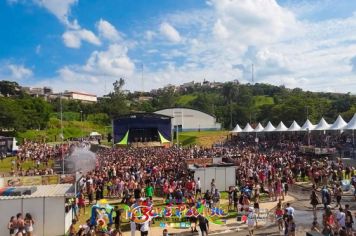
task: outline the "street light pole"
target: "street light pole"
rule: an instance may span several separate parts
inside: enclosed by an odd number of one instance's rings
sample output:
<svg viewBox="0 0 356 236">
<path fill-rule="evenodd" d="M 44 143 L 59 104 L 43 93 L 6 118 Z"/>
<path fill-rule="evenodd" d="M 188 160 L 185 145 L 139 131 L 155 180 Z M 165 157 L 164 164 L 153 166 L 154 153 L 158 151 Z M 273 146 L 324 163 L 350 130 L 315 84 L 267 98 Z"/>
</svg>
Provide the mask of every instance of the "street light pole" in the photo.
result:
<svg viewBox="0 0 356 236">
<path fill-rule="evenodd" d="M 80 120 L 81 118 L 81 130 L 82 142 L 84 138 L 83 131 L 83 111 L 81 110 L 80 112 L 81 116 Z"/>
</svg>

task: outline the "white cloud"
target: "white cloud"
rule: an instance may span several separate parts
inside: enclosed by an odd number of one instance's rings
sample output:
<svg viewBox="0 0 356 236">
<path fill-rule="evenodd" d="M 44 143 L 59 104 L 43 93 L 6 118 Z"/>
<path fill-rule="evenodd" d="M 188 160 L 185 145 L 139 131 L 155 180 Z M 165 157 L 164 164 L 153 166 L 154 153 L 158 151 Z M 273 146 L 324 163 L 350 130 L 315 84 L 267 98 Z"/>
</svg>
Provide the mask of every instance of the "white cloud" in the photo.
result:
<svg viewBox="0 0 356 236">
<path fill-rule="evenodd" d="M 76 20 L 75 20 L 71 22 L 69 19 L 71 7 L 79 1 L 77 0 L 33 0 L 34 2 L 40 6 L 45 8 L 50 12 L 56 16 L 59 20 L 67 26 L 72 29 L 78 29 L 78 24 Z"/>
<path fill-rule="evenodd" d="M 32 70 L 22 65 L 9 64 L 8 66 L 7 64 L 7 68 L 9 71 L 9 76 L 14 79 L 19 80 L 20 80 L 31 77 L 33 74 Z"/>
<path fill-rule="evenodd" d="M 352 71 L 355 72 L 356 72 L 356 56 L 352 57 L 350 60 L 350 64 L 352 68 Z"/>
<path fill-rule="evenodd" d="M 160 26 L 160 33 L 169 40 L 174 43 L 178 43 L 181 42 L 182 39 L 179 33 L 173 26 L 166 22 L 163 22 Z"/>
<path fill-rule="evenodd" d="M 108 21 L 101 19 L 96 23 L 96 26 L 98 30 L 100 36 L 110 41 L 115 42 L 119 41 L 121 39 L 120 34 L 113 25 L 108 22 Z"/>
<path fill-rule="evenodd" d="M 121 77 L 130 80 L 130 77 L 134 74 L 135 66 L 131 59 L 127 55 L 128 50 L 125 46 L 117 44 L 111 44 L 106 51 L 93 51 L 84 65 L 71 65 L 65 66 L 57 71 L 58 73 L 58 84 L 63 83 L 72 87 L 72 89 L 81 89 L 81 83 L 85 86 L 88 91 L 92 92 L 96 91 L 98 93 L 102 94 L 103 90 L 100 86 L 104 81 L 108 81 L 110 83 Z"/>
<path fill-rule="evenodd" d="M 84 41 L 96 45 L 101 45 L 101 43 L 98 37 L 92 32 L 88 30 L 84 29 L 79 29 L 81 30 L 69 30 L 65 32 L 62 36 L 64 43 L 67 47 L 74 48 L 80 48 L 81 46 L 81 42 Z"/>
<path fill-rule="evenodd" d="M 88 59 L 86 64 L 83 68 L 84 71 L 101 75 L 108 76 L 117 76 L 115 77 L 124 76 L 129 76 L 133 73 L 135 66 L 127 54 L 128 50 L 126 47 L 118 44 L 113 44 L 105 51 L 94 51 Z"/>
<path fill-rule="evenodd" d="M 213 29 L 214 35 L 218 37 L 218 38 L 225 39 L 229 37 L 229 33 L 225 26 L 223 25 L 221 20 L 219 19 L 218 19 L 215 24 Z"/>
<path fill-rule="evenodd" d="M 154 37 L 156 34 L 156 33 L 150 30 L 148 30 L 145 32 L 145 36 L 144 36 L 146 40 L 151 41 Z"/>
</svg>

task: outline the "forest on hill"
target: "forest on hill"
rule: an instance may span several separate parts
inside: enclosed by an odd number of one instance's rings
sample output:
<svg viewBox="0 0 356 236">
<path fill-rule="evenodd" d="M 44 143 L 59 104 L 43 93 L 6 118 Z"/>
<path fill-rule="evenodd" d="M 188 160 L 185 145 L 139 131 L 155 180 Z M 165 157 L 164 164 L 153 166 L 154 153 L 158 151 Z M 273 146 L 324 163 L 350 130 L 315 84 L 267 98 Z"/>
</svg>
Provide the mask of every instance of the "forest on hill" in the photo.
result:
<svg viewBox="0 0 356 236">
<path fill-rule="evenodd" d="M 183 89 L 178 89 L 174 86 L 169 86 L 150 92 L 128 92 L 123 89 L 125 81 L 121 79 L 113 83 L 113 91 L 99 99 L 97 103 L 85 103 L 74 100 L 62 100 L 63 114 L 63 121 L 83 121 L 103 127 L 110 126 L 112 117 L 133 112 L 152 112 L 163 108 L 174 107 L 187 107 L 200 110 L 215 116 L 225 129 L 231 129 L 237 124 L 244 126 L 247 122 L 254 123 L 261 122 L 264 126 L 269 120 L 275 125 L 282 120 L 288 127 L 295 119 L 301 126 L 307 117 L 315 124 L 322 116 L 329 122 L 333 122 L 340 113 L 348 122 L 356 111 L 356 96 L 349 93 L 343 94 L 304 91 L 298 88 L 293 89 L 261 83 L 251 84 L 241 84 L 237 81 L 221 83 L 217 86 L 198 86 L 194 85 Z M 5 81 L 0 81 L 0 130 L 12 131 L 16 133 L 28 130 L 45 130 L 59 125 L 60 102 L 59 98 L 47 102 L 42 98 L 32 97 L 22 91 L 20 85 L 15 82 Z"/>
</svg>

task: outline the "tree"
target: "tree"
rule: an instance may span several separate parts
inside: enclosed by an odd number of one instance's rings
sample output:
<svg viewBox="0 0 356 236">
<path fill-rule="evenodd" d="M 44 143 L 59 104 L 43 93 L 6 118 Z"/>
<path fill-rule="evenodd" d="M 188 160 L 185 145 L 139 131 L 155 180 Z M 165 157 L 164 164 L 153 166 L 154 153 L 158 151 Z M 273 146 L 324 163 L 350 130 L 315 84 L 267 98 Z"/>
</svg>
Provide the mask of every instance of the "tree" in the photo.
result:
<svg viewBox="0 0 356 236">
<path fill-rule="evenodd" d="M 17 82 L 9 81 L 8 81 L 2 80 L 4 81 L 0 81 L 0 94 L 2 94 L 4 96 L 14 96 L 21 95 L 22 93 L 20 87 Z"/>
<path fill-rule="evenodd" d="M 122 89 L 125 84 L 125 80 L 123 78 L 119 78 L 121 79 L 115 81 L 113 84 L 114 90 L 114 94 L 116 95 L 120 95 L 122 93 Z"/>
</svg>

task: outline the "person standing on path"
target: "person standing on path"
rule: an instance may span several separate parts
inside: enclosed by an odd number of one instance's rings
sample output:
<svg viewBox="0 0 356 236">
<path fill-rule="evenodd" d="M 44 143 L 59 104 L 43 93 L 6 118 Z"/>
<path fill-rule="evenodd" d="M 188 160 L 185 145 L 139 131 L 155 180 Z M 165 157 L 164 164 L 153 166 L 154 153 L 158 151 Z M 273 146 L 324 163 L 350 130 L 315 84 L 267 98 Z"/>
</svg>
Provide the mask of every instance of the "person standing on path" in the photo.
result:
<svg viewBox="0 0 356 236">
<path fill-rule="evenodd" d="M 315 190 L 312 190 L 312 192 L 310 198 L 310 203 L 312 206 L 314 218 L 318 217 L 317 216 L 317 211 L 316 213 L 317 205 L 320 203 L 316 193 Z"/>
<path fill-rule="evenodd" d="M 204 236 L 208 235 L 209 229 L 209 225 L 208 220 L 202 215 L 200 215 L 198 216 L 199 226 L 202 234 L 200 235 Z"/>
<path fill-rule="evenodd" d="M 249 211 L 247 217 L 247 222 L 249 234 L 251 236 L 255 235 L 254 234 L 254 229 L 256 225 L 257 227 L 257 217 L 255 213 L 254 214 L 254 210 L 251 206 L 248 211 Z"/>
</svg>

